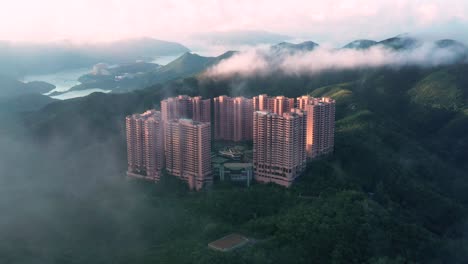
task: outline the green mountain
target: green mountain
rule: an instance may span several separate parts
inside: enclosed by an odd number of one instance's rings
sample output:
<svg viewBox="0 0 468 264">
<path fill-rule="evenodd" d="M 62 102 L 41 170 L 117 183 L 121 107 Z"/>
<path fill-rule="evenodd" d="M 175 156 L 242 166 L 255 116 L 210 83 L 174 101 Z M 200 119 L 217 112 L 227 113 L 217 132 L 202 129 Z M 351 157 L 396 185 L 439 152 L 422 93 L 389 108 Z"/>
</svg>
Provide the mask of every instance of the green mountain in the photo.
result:
<svg viewBox="0 0 468 264">
<path fill-rule="evenodd" d="M 418 47 L 421 43 L 421 41 L 406 34 L 402 34 L 404 35 L 398 35 L 398 36 L 383 40 L 377 43 L 379 44 L 389 48 L 391 48 L 395 50 L 405 50 L 412 49 Z"/>
<path fill-rule="evenodd" d="M 382 46 L 396 50 L 405 50 L 412 49 L 417 47 L 423 42 L 406 34 L 402 34 L 397 36 L 380 41 L 379 42 L 365 39 L 352 41 L 343 47 L 343 49 L 355 49 L 360 50 L 369 48 L 376 45 L 382 45 Z"/>
<path fill-rule="evenodd" d="M 30 94 L 39 94 L 48 92 L 56 87 L 48 83 L 36 81 L 26 83 L 18 81 L 16 79 L 6 76 L 0 75 L 0 98 L 9 97 L 13 97 L 21 95 Z"/>
<path fill-rule="evenodd" d="M 455 111 L 459 109 L 463 109 L 463 107 L 468 106 L 466 99 L 468 94 L 464 96 L 464 91 L 458 82 L 457 77 L 445 70 L 442 70 L 437 72 L 432 73 L 416 84 L 413 88 L 408 91 L 412 102 L 423 107 L 434 109 L 450 110 Z"/>
<path fill-rule="evenodd" d="M 320 46 L 316 43 L 311 41 L 306 41 L 301 43 L 295 44 L 287 42 L 282 42 L 278 44 L 272 46 L 271 49 L 274 52 L 289 52 L 287 53 L 302 52 L 311 51 Z"/>
<path fill-rule="evenodd" d="M 21 95 L 4 98 L 0 98 L 0 112 L 5 113 L 15 113 L 36 111 L 47 105 L 52 102 L 57 101 L 56 100 L 44 95 L 40 94 L 25 94 Z"/>
<path fill-rule="evenodd" d="M 25 125 L 27 148 L 9 143 L 8 151 L 16 153 L 14 157 L 0 160 L 16 170 L 8 170 L 12 180 L 0 186 L 5 225 L 0 225 L 4 239 L 0 243 L 1 257 L 9 262 L 29 261 L 89 263 L 99 261 L 103 263 L 290 263 L 310 263 L 311 259 L 319 263 L 464 263 L 468 257 L 466 229 L 468 218 L 467 177 L 468 143 L 467 76 L 468 65 L 459 64 L 434 68 L 425 67 L 381 68 L 329 72 L 314 76 L 268 76 L 214 80 L 191 77 L 157 84 L 142 90 L 119 94 L 93 94 L 87 97 L 51 103 L 38 111 L 22 115 L 21 122 Z M 156 185 L 123 180 L 126 161 L 124 116 L 158 106 L 160 100 L 169 95 L 185 94 L 209 97 L 225 94 L 262 94 L 297 96 L 307 93 L 316 96 L 331 96 L 337 100 L 335 154 L 311 163 L 306 172 L 292 189 L 256 184 L 249 189 L 217 183 L 210 192 L 191 193 L 171 177 L 163 177 L 163 181 Z M 240 250 L 226 253 L 211 251 L 206 244 L 232 232 L 239 232 L 255 239 L 255 243 Z M 211 60 L 187 53 L 171 66 L 173 72 L 190 74 L 197 71 L 198 65 L 207 66 Z M 26 166 L 18 166 L 23 159 L 34 161 Z M 11 203 L 22 210 L 12 210 Z M 30 244 L 23 241 L 40 241 Z"/>
<path fill-rule="evenodd" d="M 155 84 L 177 79 L 184 78 L 197 75 L 205 71 L 210 67 L 225 59 L 229 58 L 237 52 L 233 51 L 228 51 L 217 57 L 206 57 L 188 52 L 166 65 L 160 66 L 155 64 L 140 62 L 132 64 L 122 65 L 108 70 L 109 74 L 103 75 L 94 75 L 90 74 L 80 77 L 81 84 L 71 88 L 67 92 L 72 91 L 88 89 L 97 87 L 110 90 L 114 92 L 126 92 L 141 89 Z M 116 78 L 116 76 L 131 73 L 133 73 L 125 78 Z"/>
</svg>

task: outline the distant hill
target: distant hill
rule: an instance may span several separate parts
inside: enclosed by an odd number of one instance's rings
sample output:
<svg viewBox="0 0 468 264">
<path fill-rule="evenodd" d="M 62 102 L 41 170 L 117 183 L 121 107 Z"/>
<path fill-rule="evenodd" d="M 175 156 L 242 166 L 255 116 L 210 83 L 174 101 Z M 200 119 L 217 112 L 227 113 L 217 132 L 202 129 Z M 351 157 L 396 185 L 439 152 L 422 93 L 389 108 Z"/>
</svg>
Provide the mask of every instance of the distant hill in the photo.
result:
<svg viewBox="0 0 468 264">
<path fill-rule="evenodd" d="M 83 83 L 73 87 L 66 92 L 79 90 L 83 90 L 97 87 L 115 92 L 125 92 L 144 88 L 155 84 L 177 79 L 193 76 L 202 73 L 210 67 L 218 63 L 222 60 L 231 57 L 236 51 L 228 51 L 217 57 L 206 57 L 196 54 L 188 52 L 166 65 L 162 66 L 155 64 L 141 62 L 121 65 L 117 67 L 106 69 L 110 74 L 100 75 L 87 74 L 78 79 Z"/>
<path fill-rule="evenodd" d="M 57 100 L 51 98 L 47 96 L 40 94 L 24 94 L 20 95 L 6 98 L 0 98 L 0 112 L 5 113 L 12 113 L 25 112 L 36 111 L 49 104 Z"/>
<path fill-rule="evenodd" d="M 189 51 L 189 49 L 182 45 L 174 42 L 170 42 L 148 38 L 135 39 L 118 41 L 108 43 L 86 44 L 75 44 L 64 42 L 49 43 L 43 44 L 21 43 L 0 43 L 0 74 L 8 75 L 17 77 L 27 75 L 52 73 L 66 69 L 71 69 L 91 66 L 97 63 L 103 62 L 111 64 L 135 62 L 137 60 L 150 60 L 156 56 L 177 55 Z"/>
<path fill-rule="evenodd" d="M 397 36 L 380 41 L 377 41 L 365 39 L 361 39 L 353 41 L 343 46 L 343 49 L 351 49 L 362 50 L 367 49 L 374 46 L 379 45 L 396 50 L 400 50 L 411 49 L 416 47 L 422 43 L 421 41 L 406 34 L 402 34 Z"/>
<path fill-rule="evenodd" d="M 44 82 L 37 81 L 25 83 L 17 80 L 13 78 L 6 76 L 0 75 L 0 98 L 9 97 L 13 97 L 26 94 L 39 94 L 48 92 L 56 87 L 51 84 Z"/>
<path fill-rule="evenodd" d="M 272 46 L 271 49 L 274 52 L 285 52 L 289 53 L 300 52 L 311 51 L 318 47 L 320 45 L 316 43 L 311 41 L 306 41 L 301 43 L 295 44 L 287 42 L 282 42 L 278 44 Z"/>
<path fill-rule="evenodd" d="M 408 35 L 405 34 L 383 40 L 377 43 L 384 46 L 390 48 L 397 50 L 410 49 L 416 48 L 418 46 L 422 43 L 421 41 Z"/>
<path fill-rule="evenodd" d="M 154 83 L 156 83 L 179 78 L 192 76 L 201 73 L 206 70 L 210 67 L 218 63 L 222 60 L 230 57 L 236 52 L 232 51 L 228 51 L 219 56 L 215 57 L 204 57 L 197 54 L 186 53 L 174 61 L 156 70 L 153 76 L 152 81 Z"/>
<path fill-rule="evenodd" d="M 353 49 L 360 50 L 369 48 L 377 44 L 378 42 L 372 40 L 362 39 L 360 40 L 356 40 L 349 43 L 342 48 L 345 49 Z"/>
</svg>

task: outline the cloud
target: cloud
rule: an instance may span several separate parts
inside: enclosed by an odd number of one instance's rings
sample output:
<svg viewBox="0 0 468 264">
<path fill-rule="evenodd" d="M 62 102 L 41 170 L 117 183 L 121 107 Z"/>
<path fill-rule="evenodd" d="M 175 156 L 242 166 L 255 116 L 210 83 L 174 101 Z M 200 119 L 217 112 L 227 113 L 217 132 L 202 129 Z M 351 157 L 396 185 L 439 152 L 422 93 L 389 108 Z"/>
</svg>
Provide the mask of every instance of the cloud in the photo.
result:
<svg viewBox="0 0 468 264">
<path fill-rule="evenodd" d="M 413 49 L 401 51 L 390 49 L 380 45 L 365 50 L 343 49 L 334 49 L 321 47 L 308 52 L 296 52 L 292 53 L 286 52 L 272 53 L 266 47 L 248 49 L 239 53 L 228 59 L 222 61 L 218 64 L 208 69 L 205 75 L 209 77 L 228 77 L 234 75 L 245 77 L 253 76 L 257 75 L 262 76 L 275 73 L 290 75 L 315 74 L 327 70 L 341 70 L 361 68 L 389 66 L 389 67 L 412 66 L 432 67 L 434 66 L 450 64 L 460 60 L 462 51 L 460 47 L 446 48 L 441 48 L 432 43 L 425 43 Z"/>
<path fill-rule="evenodd" d="M 74 1 L 52 0 L 18 0 L 5 2 L 0 10 L 0 39 L 44 41 L 65 38 L 81 41 L 112 40 L 133 37 L 147 36 L 182 41 L 190 35 L 210 30 L 220 32 L 240 30 L 265 30 L 295 37 L 306 37 L 316 41 L 344 42 L 363 37 L 377 39 L 405 32 L 417 32 L 430 29 L 436 24 L 443 25 L 448 31 L 451 21 L 458 20 L 466 26 L 468 19 L 468 2 L 464 0 L 384 0 L 380 1 L 364 0 L 341 0 L 319 1 L 291 0 L 287 1 L 273 0 L 264 0 L 252 1 L 248 0 L 228 1 L 201 0 L 197 1 L 183 0 L 166 1 L 160 0 L 86 0 Z M 468 37 L 465 33 L 461 38 L 466 41 Z"/>
</svg>

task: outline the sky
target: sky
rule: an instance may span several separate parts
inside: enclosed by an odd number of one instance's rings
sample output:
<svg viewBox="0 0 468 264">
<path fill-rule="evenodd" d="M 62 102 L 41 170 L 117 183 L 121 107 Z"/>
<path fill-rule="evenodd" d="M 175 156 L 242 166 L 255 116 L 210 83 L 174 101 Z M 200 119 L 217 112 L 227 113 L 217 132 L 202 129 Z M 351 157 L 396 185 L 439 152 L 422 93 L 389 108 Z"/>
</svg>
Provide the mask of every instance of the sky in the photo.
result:
<svg viewBox="0 0 468 264">
<path fill-rule="evenodd" d="M 183 42 L 187 42 L 196 34 L 242 30 L 263 30 L 289 36 L 298 39 L 310 39 L 321 43 L 344 44 L 349 41 L 363 38 L 379 40 L 403 33 L 411 33 L 440 38 L 454 38 L 468 43 L 468 0 L 330 0 L 326 1 L 306 0 L 237 0 L 233 1 L 219 0 L 43 0 L 0 0 L 0 40 L 44 42 L 65 39 L 78 42 L 110 41 L 118 39 L 148 37 Z"/>
</svg>

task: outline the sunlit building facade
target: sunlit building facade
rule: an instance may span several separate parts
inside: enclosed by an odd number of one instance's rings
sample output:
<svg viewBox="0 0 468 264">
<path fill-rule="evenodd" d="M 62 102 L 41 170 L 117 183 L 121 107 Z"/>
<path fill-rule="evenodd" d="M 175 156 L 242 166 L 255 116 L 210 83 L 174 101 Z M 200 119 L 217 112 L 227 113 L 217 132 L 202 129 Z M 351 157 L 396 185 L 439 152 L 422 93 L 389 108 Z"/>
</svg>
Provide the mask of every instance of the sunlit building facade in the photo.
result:
<svg viewBox="0 0 468 264">
<path fill-rule="evenodd" d="M 307 156 L 312 159 L 332 153 L 334 149 L 335 125 L 335 100 L 326 97 L 320 98 L 315 98 L 308 96 L 304 96 L 297 98 L 297 107 L 304 110 L 307 112 Z"/>
<path fill-rule="evenodd" d="M 261 94 L 253 98 L 253 105 L 254 111 L 266 111 L 275 113 L 281 116 L 283 113 L 290 112 L 291 109 L 295 107 L 294 98 L 290 98 L 282 96 L 271 97 L 265 94 Z"/>
<path fill-rule="evenodd" d="M 289 187 L 294 181 L 305 170 L 307 157 L 306 152 L 306 122 L 307 116 L 305 111 L 292 108 L 290 112 L 286 112 L 281 115 L 266 111 L 257 111 L 254 113 L 253 128 L 253 146 L 254 176 L 257 181 L 265 183 L 272 182 L 284 186 Z"/>
</svg>

